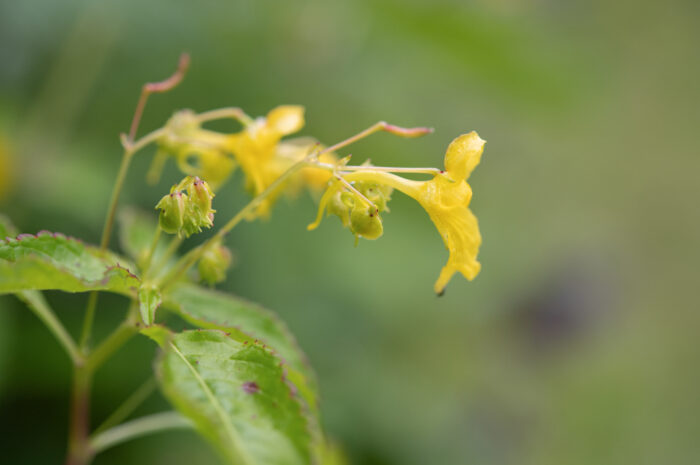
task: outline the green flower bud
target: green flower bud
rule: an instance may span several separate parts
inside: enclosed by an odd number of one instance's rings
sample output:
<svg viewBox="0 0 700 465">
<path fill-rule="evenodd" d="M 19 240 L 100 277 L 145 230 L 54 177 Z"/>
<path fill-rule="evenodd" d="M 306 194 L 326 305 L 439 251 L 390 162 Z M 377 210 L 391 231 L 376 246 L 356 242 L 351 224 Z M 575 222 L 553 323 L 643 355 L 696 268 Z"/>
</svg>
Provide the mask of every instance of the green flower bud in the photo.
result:
<svg viewBox="0 0 700 465">
<path fill-rule="evenodd" d="M 216 212 L 212 208 L 212 198 L 215 196 L 211 190 L 207 182 L 195 177 L 192 182 L 187 188 L 190 197 L 194 203 L 203 213 L 207 214 Z"/>
<path fill-rule="evenodd" d="M 211 208 L 214 195 L 206 182 L 196 177 L 187 176 L 178 184 L 171 188 L 171 193 L 162 199 L 155 208 L 161 210 L 160 220 L 161 228 L 166 232 L 186 237 L 201 232 L 202 228 L 212 228 L 215 210 Z M 182 191 L 187 190 L 187 195 Z"/>
<path fill-rule="evenodd" d="M 184 223 L 186 208 L 186 202 L 187 196 L 179 192 L 173 192 L 164 196 L 154 208 L 160 210 L 159 223 L 161 229 L 167 233 L 174 234 L 179 234 Z"/>
<path fill-rule="evenodd" d="M 202 216 L 199 210 L 192 202 L 190 196 L 185 196 L 189 199 L 186 205 L 186 211 L 184 216 L 184 220 L 181 232 L 185 238 L 202 231 L 202 227 L 210 227 L 210 224 L 204 224 L 201 220 Z"/>
<path fill-rule="evenodd" d="M 383 228 L 381 218 L 377 211 L 361 202 L 357 201 L 356 206 L 352 211 L 350 218 L 350 230 L 357 236 L 372 240 L 379 238 L 383 233 Z"/>
<path fill-rule="evenodd" d="M 226 272 L 232 261 L 232 255 L 229 249 L 220 243 L 209 247 L 200 260 L 198 266 L 199 275 L 201 280 L 209 284 L 213 284 L 224 281 L 226 277 Z"/>
</svg>

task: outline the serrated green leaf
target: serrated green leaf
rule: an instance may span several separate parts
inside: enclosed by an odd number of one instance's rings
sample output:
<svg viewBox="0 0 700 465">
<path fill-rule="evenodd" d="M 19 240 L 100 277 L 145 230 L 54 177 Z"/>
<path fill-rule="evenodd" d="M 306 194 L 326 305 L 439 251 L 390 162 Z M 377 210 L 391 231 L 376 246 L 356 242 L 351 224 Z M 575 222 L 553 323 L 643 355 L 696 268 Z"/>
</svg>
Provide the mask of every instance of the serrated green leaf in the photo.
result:
<svg viewBox="0 0 700 465">
<path fill-rule="evenodd" d="M 14 237 L 19 233 L 15 227 L 8 217 L 0 213 L 0 240 L 1 240 L 7 237 Z"/>
<path fill-rule="evenodd" d="M 68 292 L 83 292 L 93 290 L 101 290 L 134 296 L 140 284 L 140 279 L 129 271 L 127 262 L 108 252 L 103 252 L 96 248 L 58 233 L 44 232 L 35 235 L 22 234 L 14 238 L 8 238 L 0 242 L 0 293 L 13 293 L 24 290 L 60 290 Z"/>
<path fill-rule="evenodd" d="M 152 325 L 155 320 L 155 314 L 157 309 L 161 304 L 162 300 L 160 291 L 153 287 L 148 287 L 142 286 L 139 290 L 138 296 L 140 313 L 144 324 L 148 326 Z"/>
<path fill-rule="evenodd" d="M 193 420 L 201 433 L 213 443 L 230 464 L 240 465 L 308 465 L 317 461 L 313 454 L 313 428 L 285 374 L 284 368 L 272 350 L 259 344 L 239 340 L 219 330 L 190 330 L 174 335 L 166 345 L 157 365 L 162 388 L 167 398 L 182 413 Z"/>
<path fill-rule="evenodd" d="M 304 354 L 299 347 L 294 337 L 283 322 L 272 312 L 258 305 L 232 295 L 190 284 L 178 284 L 165 293 L 163 307 L 175 312 L 188 322 L 200 328 L 219 329 L 232 334 L 239 340 L 258 341 L 274 349 L 291 369 L 289 375 L 297 386 L 313 412 L 317 410 L 318 397 L 315 376 Z"/>
</svg>

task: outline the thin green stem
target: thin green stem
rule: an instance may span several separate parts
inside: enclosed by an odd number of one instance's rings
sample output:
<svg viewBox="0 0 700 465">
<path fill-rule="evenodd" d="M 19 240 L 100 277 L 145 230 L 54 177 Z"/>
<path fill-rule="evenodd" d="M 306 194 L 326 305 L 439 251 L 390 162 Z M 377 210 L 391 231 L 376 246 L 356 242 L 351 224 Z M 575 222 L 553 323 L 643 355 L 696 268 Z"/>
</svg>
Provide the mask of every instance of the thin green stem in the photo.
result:
<svg viewBox="0 0 700 465">
<path fill-rule="evenodd" d="M 117 425 L 127 418 L 154 392 L 157 386 L 156 379 L 152 376 L 134 391 L 108 418 L 94 431 L 93 436 Z"/>
<path fill-rule="evenodd" d="M 142 272 L 145 277 L 149 271 L 152 259 L 154 254 L 156 250 L 162 234 L 162 229 L 157 225 L 156 230 L 150 247 L 142 265 Z"/>
<path fill-rule="evenodd" d="M 349 182 L 341 176 L 339 174 L 335 174 L 335 178 L 348 189 L 360 198 L 364 203 L 365 201 L 366 206 L 373 210 L 378 212 L 377 206 L 358 190 Z"/>
<path fill-rule="evenodd" d="M 254 119 L 247 115 L 242 109 L 235 107 L 225 107 L 227 108 L 216 109 L 200 113 L 195 117 L 200 123 L 222 119 L 232 119 L 236 120 L 245 126 L 247 126 L 253 123 Z"/>
<path fill-rule="evenodd" d="M 87 351 L 90 340 L 94 318 L 98 297 L 98 291 L 92 291 L 89 295 L 82 327 L 80 342 L 80 347 L 82 351 Z"/>
<path fill-rule="evenodd" d="M 413 168 L 370 166 L 344 166 L 338 170 L 341 174 L 344 171 L 361 171 L 370 170 L 396 173 L 427 174 L 436 175 L 441 173 L 441 169 L 427 167 Z M 318 166 L 324 168 L 333 168 L 333 165 L 327 164 L 322 164 L 325 166 Z"/>
<path fill-rule="evenodd" d="M 100 246 L 100 250 L 106 250 L 109 243 L 114 223 L 118 202 L 133 155 L 146 146 L 158 140 L 166 131 L 163 128 L 153 131 L 132 144 L 125 136 L 121 139 L 125 149 L 117 177 L 111 196 L 108 211 L 103 230 Z M 80 346 L 83 351 L 87 349 L 90 339 L 98 297 L 97 291 L 92 291 L 89 296 L 84 319 L 80 340 Z"/>
<path fill-rule="evenodd" d="M 406 137 L 410 138 L 417 137 L 433 132 L 433 129 L 424 127 L 412 128 L 403 128 L 389 124 L 384 121 L 380 121 L 355 135 L 323 150 L 321 153 L 332 152 L 365 138 L 377 132 L 384 131 L 402 137 Z"/>
<path fill-rule="evenodd" d="M 139 418 L 112 428 L 100 433 L 93 435 L 90 440 L 90 451 L 93 455 L 101 452 L 109 448 L 133 439 L 147 435 L 171 429 L 186 429 L 194 427 L 191 422 L 176 412 L 161 412 L 163 413 L 154 414 Z"/>
<path fill-rule="evenodd" d="M 37 291 L 23 291 L 17 294 L 47 327 L 51 331 L 70 357 L 74 365 L 81 365 L 84 360 L 83 356 L 78 347 L 72 338 L 46 301 L 41 293 Z"/>
<path fill-rule="evenodd" d="M 178 237 L 174 237 L 163 254 L 160 258 L 158 262 L 153 266 L 149 276 L 157 276 L 158 272 L 166 265 L 168 261 L 177 251 L 184 240 L 184 238 Z"/>
<path fill-rule="evenodd" d="M 66 463 L 70 465 L 87 465 L 94 454 L 88 442 L 89 414 L 89 402 L 92 377 L 95 370 L 131 337 L 136 331 L 136 312 L 138 303 L 134 300 L 130 307 L 125 321 L 86 358 L 74 363 L 74 377 L 71 406 L 68 453 Z M 100 250 L 106 250 L 110 240 L 119 199 L 133 155 L 149 144 L 156 141 L 165 133 L 165 129 L 161 128 L 150 133 L 137 141 L 134 140 L 148 96 L 155 92 L 166 92 L 180 83 L 189 65 L 189 56 L 182 53 L 176 72 L 166 80 L 155 83 L 148 83 L 143 86 L 141 95 L 134 114 L 128 135 L 122 134 L 121 139 L 124 151 L 115 183 L 113 188 L 100 242 Z M 86 351 L 91 336 L 98 296 L 97 292 L 92 292 L 89 297 L 84 319 L 80 343 L 82 350 Z"/>
<path fill-rule="evenodd" d="M 100 366 L 109 358 L 125 343 L 137 332 L 136 320 L 131 316 L 118 327 L 99 345 L 91 353 L 86 360 L 85 364 L 87 369 L 94 371 Z"/>
<path fill-rule="evenodd" d="M 348 182 L 359 181 L 364 181 L 373 182 L 389 186 L 411 197 L 416 198 L 418 193 L 418 189 L 422 183 L 421 181 L 416 181 L 403 178 L 390 173 L 369 169 L 365 171 L 361 171 L 345 174 L 344 177 Z"/>
<path fill-rule="evenodd" d="M 112 192 L 108 209 L 108 213 L 104 225 L 100 244 L 100 248 L 104 251 L 107 247 L 110 239 L 115 217 L 116 209 L 121 191 L 123 187 L 130 164 L 133 157 L 133 151 L 127 149 L 124 153 L 122 159 L 114 186 Z"/>
<path fill-rule="evenodd" d="M 190 58 L 187 53 L 183 53 L 180 57 L 176 71 L 169 77 L 162 81 L 144 84 L 132 120 L 128 137 L 128 140 L 133 141 L 135 138 L 145 106 L 150 94 L 167 92 L 177 86 L 183 79 L 189 67 L 190 62 Z"/>
</svg>

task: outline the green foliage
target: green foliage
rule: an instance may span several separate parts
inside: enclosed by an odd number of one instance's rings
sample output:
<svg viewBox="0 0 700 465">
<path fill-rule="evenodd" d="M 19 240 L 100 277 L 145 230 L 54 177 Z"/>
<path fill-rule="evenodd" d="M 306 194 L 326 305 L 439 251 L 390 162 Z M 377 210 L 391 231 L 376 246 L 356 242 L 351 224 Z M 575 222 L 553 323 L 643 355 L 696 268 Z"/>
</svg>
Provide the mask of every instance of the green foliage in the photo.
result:
<svg viewBox="0 0 700 465">
<path fill-rule="evenodd" d="M 311 410 L 316 412 L 318 400 L 315 376 L 304 354 L 297 345 L 296 341 L 285 325 L 275 314 L 260 306 L 235 296 L 189 284 L 182 284 L 173 288 L 164 295 L 164 307 L 173 311 L 190 323 L 198 327 L 208 329 L 218 329 L 234 335 L 236 339 L 253 343 L 260 343 L 273 349 L 288 366 L 289 376 L 294 382 Z"/>
<path fill-rule="evenodd" d="M 59 233 L 40 232 L 37 236 L 21 234 L 15 238 L 8 238 L 0 243 L 0 293 L 13 293 L 25 290 L 59 290 L 67 292 L 82 292 L 94 290 L 102 290 L 134 297 L 140 284 L 140 279 L 131 272 L 128 261 L 108 252 L 102 252 L 96 248 L 86 245 L 79 240 L 67 237 Z"/>
<path fill-rule="evenodd" d="M 381 130 L 402 137 L 416 137 L 433 132 L 428 127 L 402 128 L 382 121 L 334 145 L 287 146 L 283 138 L 304 126 L 303 106 L 281 105 L 255 121 L 237 108 L 224 108 L 198 114 L 188 113 L 197 123 L 232 118 L 244 126 L 239 133 L 229 134 L 200 129 L 186 138 L 174 137 L 171 142 L 188 153 L 193 145 L 210 148 L 201 154 L 208 159 L 210 168 L 201 174 L 215 186 L 227 179 L 235 157 L 256 197 L 208 238 L 177 259 L 177 248 L 193 234 L 214 226 L 213 192 L 204 178 L 187 176 L 157 203 L 159 223 L 130 209 L 119 215 L 122 248 L 135 264 L 108 250 L 119 202 L 132 157 L 144 147 L 172 136 L 169 125 L 136 140 L 143 107 L 150 93 L 167 91 L 181 81 L 190 59 L 184 54 L 175 73 L 166 80 L 145 85 L 128 135 L 121 136 L 124 152 L 107 213 L 99 249 L 59 233 L 20 234 L 0 242 L 0 293 L 15 293 L 33 310 L 62 345 L 73 361 L 72 404 L 67 464 L 87 465 L 98 452 L 131 438 L 165 429 L 191 425 L 180 416 L 166 412 L 115 425 L 129 416 L 143 399 L 143 395 L 132 396 L 89 437 L 84 425 L 89 423 L 89 402 L 92 379 L 97 369 L 132 337 L 140 333 L 156 341 L 162 349 L 155 366 L 164 395 L 221 453 L 228 462 L 239 465 L 281 465 L 338 463 L 320 427 L 318 392 L 314 373 L 286 326 L 272 313 L 245 300 L 189 284 L 183 278 L 198 263 L 200 278 L 211 284 L 222 281 L 233 258 L 222 240 L 240 221 L 269 216 L 272 206 L 281 193 L 293 193 L 301 184 L 316 192 L 325 189 L 334 194 L 337 185 L 327 182 L 335 176 L 358 197 L 361 213 L 353 211 L 350 220 L 354 234 L 376 239 L 381 234 L 380 209 L 365 196 L 373 197 L 384 211 L 391 189 L 383 190 L 377 185 L 362 185 L 363 194 L 342 177 L 374 180 L 378 174 L 364 166 L 343 166 L 339 172 L 334 151 Z M 39 290 L 59 290 L 67 292 L 89 292 L 79 344 L 59 320 Z M 99 307 L 99 290 L 126 295 L 131 301 L 123 321 L 106 338 L 92 347 L 92 327 Z M 175 332 L 167 326 L 156 323 L 156 310 L 162 305 L 198 329 Z M 0 217 L 0 232 L 3 236 L 16 234 L 8 220 Z M 162 232 L 177 234 L 177 239 L 161 241 Z M 391 174 L 391 183 L 415 182 Z M 402 171 L 425 174 L 425 168 L 407 168 Z M 379 174 L 396 168 L 375 166 Z M 434 175 L 438 169 L 430 167 L 427 174 Z"/>
<path fill-rule="evenodd" d="M 217 330 L 190 330 L 175 335 L 163 345 L 163 353 L 157 363 L 159 377 L 164 393 L 180 412 L 192 419 L 201 433 L 210 440 L 231 464 L 299 465 L 312 463 L 313 450 L 312 439 L 319 435 L 315 422 L 310 421 L 292 383 L 287 379 L 284 365 L 271 349 L 262 344 L 238 339 L 236 335 Z"/>
<path fill-rule="evenodd" d="M 143 286 L 139 291 L 138 295 L 139 303 L 139 308 L 143 323 L 150 326 L 155 320 L 155 313 L 157 309 L 161 304 L 162 300 L 160 291 L 157 288 L 149 286 Z"/>
</svg>

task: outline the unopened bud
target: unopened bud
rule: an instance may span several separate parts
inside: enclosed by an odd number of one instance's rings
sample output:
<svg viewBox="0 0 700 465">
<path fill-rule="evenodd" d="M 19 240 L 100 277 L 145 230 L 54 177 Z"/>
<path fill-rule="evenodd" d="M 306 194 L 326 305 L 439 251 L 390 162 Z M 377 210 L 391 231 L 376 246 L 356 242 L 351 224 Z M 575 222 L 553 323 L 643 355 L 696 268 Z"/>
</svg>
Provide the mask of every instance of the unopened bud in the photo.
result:
<svg viewBox="0 0 700 465">
<path fill-rule="evenodd" d="M 381 219 L 377 210 L 360 202 L 357 202 L 356 206 L 352 211 L 350 218 L 350 230 L 357 236 L 372 240 L 379 238 L 383 233 L 383 228 Z"/>
<path fill-rule="evenodd" d="M 186 196 L 180 192 L 172 192 L 161 199 L 155 208 L 160 210 L 159 223 L 161 229 L 167 233 L 174 234 L 179 234 L 184 224 L 186 208 Z"/>
<path fill-rule="evenodd" d="M 207 182 L 195 176 L 192 183 L 187 188 L 189 196 L 194 203 L 203 213 L 207 214 L 210 212 L 215 212 L 212 209 L 212 200 L 215 195 L 214 195 Z"/>
<path fill-rule="evenodd" d="M 199 275 L 201 280 L 209 284 L 213 284 L 224 281 L 226 277 L 226 270 L 230 267 L 232 260 L 232 255 L 229 249 L 220 243 L 218 243 L 209 247 L 203 255 L 199 262 L 198 267 Z"/>
</svg>

